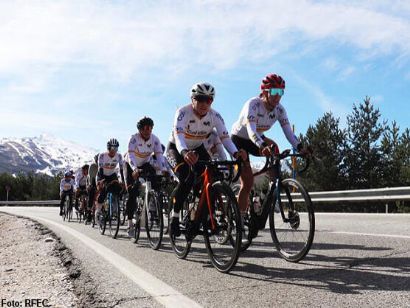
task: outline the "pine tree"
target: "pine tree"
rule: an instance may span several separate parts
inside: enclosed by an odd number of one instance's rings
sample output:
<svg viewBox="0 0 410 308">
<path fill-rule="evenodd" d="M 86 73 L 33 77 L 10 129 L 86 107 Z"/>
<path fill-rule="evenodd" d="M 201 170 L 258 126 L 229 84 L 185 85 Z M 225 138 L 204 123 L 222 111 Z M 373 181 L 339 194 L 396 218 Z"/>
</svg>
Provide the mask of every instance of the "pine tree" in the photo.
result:
<svg viewBox="0 0 410 308">
<path fill-rule="evenodd" d="M 339 119 L 335 119 L 332 113 L 324 113 L 323 117 L 318 120 L 315 126 L 310 126 L 307 131 L 306 136 L 302 138 L 304 142 L 312 148 L 315 156 L 321 160 L 321 164 L 312 164 L 305 174 L 302 174 L 303 180 L 310 190 L 314 191 L 325 190 L 334 190 L 343 189 L 345 185 L 345 180 L 342 168 L 342 162 L 344 155 L 346 132 L 339 128 Z"/>
<path fill-rule="evenodd" d="M 371 102 L 369 97 L 365 97 L 363 103 L 358 106 L 354 105 L 352 114 L 348 115 L 347 119 L 348 125 L 348 142 L 349 148 L 346 154 L 345 166 L 349 182 L 350 189 L 371 188 L 382 187 L 383 163 L 383 158 L 381 148 L 378 142 L 385 128 L 385 123 L 381 124 L 379 120 L 380 116 L 379 110 L 374 108 L 374 106 Z"/>
</svg>

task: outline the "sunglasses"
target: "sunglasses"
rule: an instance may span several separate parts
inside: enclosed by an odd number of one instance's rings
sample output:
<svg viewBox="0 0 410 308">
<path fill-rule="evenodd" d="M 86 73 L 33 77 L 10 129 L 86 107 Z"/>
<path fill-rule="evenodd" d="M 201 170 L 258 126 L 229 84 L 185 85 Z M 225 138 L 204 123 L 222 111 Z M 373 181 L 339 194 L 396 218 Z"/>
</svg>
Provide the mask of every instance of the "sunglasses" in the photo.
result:
<svg viewBox="0 0 410 308">
<path fill-rule="evenodd" d="M 284 94 L 284 89 L 280 88 L 272 88 L 267 90 L 270 94 L 271 96 L 280 95 L 278 96 L 283 96 Z"/>
<path fill-rule="evenodd" d="M 213 102 L 213 98 L 209 96 L 205 95 L 196 95 L 198 96 L 194 96 L 193 99 L 194 99 L 198 102 L 200 103 L 204 103 L 211 104 Z"/>
<path fill-rule="evenodd" d="M 118 147 L 112 147 L 112 146 L 107 149 L 109 150 L 118 151 Z"/>
</svg>

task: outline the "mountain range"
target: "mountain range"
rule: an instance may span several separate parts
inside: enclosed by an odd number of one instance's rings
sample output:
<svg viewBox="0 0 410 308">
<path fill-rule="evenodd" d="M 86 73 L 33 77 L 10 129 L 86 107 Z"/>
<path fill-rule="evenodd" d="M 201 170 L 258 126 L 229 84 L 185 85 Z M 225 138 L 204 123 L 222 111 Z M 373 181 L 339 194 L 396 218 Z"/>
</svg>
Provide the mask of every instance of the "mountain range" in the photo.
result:
<svg viewBox="0 0 410 308">
<path fill-rule="evenodd" d="M 28 173 L 26 172 L 43 173 L 49 175 L 56 175 L 58 172 L 70 169 L 76 169 L 87 163 L 92 162 L 94 155 L 99 152 L 94 149 L 90 148 L 46 134 L 43 134 L 38 137 L 14 138 L 6 138 L 0 139 L 0 172 L 6 172 L 14 174 L 21 172 Z"/>
</svg>

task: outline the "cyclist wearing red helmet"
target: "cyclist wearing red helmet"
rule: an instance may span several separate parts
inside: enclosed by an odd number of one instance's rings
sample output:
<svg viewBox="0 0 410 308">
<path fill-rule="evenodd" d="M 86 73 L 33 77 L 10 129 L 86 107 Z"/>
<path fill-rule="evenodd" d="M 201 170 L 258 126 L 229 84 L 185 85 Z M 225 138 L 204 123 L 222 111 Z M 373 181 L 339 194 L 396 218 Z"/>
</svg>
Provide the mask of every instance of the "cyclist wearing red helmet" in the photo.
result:
<svg viewBox="0 0 410 308">
<path fill-rule="evenodd" d="M 278 120 L 286 137 L 293 147 L 299 151 L 302 150 L 303 146 L 293 133 L 287 115 L 286 111 L 280 101 L 284 94 L 285 82 L 281 76 L 274 74 L 268 74 L 262 81 L 260 88 L 261 88 L 260 96 L 249 99 L 245 104 L 241 112 L 238 120 L 234 124 L 231 131 L 232 139 L 238 149 L 244 149 L 249 154 L 256 156 L 266 156 L 270 154 L 272 150 L 272 144 L 274 151 L 278 151 L 276 143 L 272 140 L 266 137 L 263 133 L 271 128 L 276 121 Z M 253 176 L 251 166 L 249 160 L 244 165 L 241 174 L 241 188 L 239 194 L 238 201 L 241 212 L 244 215 L 248 206 L 249 194 L 252 188 L 253 182 Z"/>
</svg>

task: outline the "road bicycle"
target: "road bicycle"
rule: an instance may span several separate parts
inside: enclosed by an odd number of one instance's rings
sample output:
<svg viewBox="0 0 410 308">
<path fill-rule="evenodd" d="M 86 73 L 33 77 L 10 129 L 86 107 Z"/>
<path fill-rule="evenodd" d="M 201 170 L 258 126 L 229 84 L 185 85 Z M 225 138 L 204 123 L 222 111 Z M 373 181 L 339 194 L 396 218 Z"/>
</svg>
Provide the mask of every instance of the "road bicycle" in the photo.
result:
<svg viewBox="0 0 410 308">
<path fill-rule="evenodd" d="M 153 183 L 162 183 L 164 180 L 164 176 L 158 175 L 152 175 L 140 170 L 139 180 L 141 184 L 139 194 L 136 199 L 136 208 L 134 212 L 132 222 L 135 242 L 138 242 L 140 235 L 142 225 L 144 225 L 150 247 L 155 250 L 159 249 L 163 238 L 164 226 L 164 220 L 163 211 L 164 205 L 163 203 L 164 193 L 159 191 L 161 186 L 153 187 Z M 138 184 L 136 181 L 134 185 Z"/>
<path fill-rule="evenodd" d="M 107 196 L 105 201 L 100 211 L 97 215 L 97 222 L 99 226 L 100 234 L 104 235 L 106 230 L 107 224 L 110 235 L 112 236 L 115 240 L 119 231 L 120 224 L 120 220 L 119 216 L 120 212 L 119 207 L 119 201 L 118 194 L 110 191 L 110 188 L 114 187 L 114 185 L 120 185 L 119 180 L 115 180 L 106 185 L 107 192 Z"/>
<path fill-rule="evenodd" d="M 63 221 L 67 220 L 69 223 L 72 219 L 73 213 L 72 207 L 72 203 L 70 201 L 70 197 L 67 193 L 65 196 L 63 210 Z"/>
<path fill-rule="evenodd" d="M 206 248 L 212 264 L 215 268 L 221 272 L 229 272 L 236 263 L 239 256 L 242 233 L 241 218 L 237 201 L 231 189 L 225 182 L 225 171 L 230 170 L 228 177 L 232 177 L 231 167 L 237 165 L 239 168 L 236 180 L 239 176 L 240 172 L 240 163 L 236 161 L 199 161 L 195 164 L 205 167 L 205 171 L 199 176 L 192 166 L 186 181 L 192 176 L 194 181 L 194 185 L 182 206 L 179 216 L 181 235 L 176 237 L 171 227 L 169 233 L 171 245 L 178 258 L 185 259 L 190 250 L 193 239 L 198 235 L 202 234 L 204 238 Z M 176 190 L 175 188 L 170 197 L 170 208 L 173 208 L 176 200 Z"/>
<path fill-rule="evenodd" d="M 288 261 L 297 262 L 303 259 L 309 251 L 314 240 L 315 222 L 314 207 L 308 192 L 304 186 L 298 181 L 292 178 L 282 178 L 282 174 L 281 161 L 291 157 L 293 164 L 288 164 L 288 168 L 297 168 L 299 173 L 307 169 L 309 165 L 309 160 L 307 156 L 302 154 L 291 154 L 291 150 L 286 150 L 281 153 L 277 154 L 272 153 L 266 160 L 264 167 L 253 175 L 256 176 L 266 172 L 269 174 L 269 186 L 268 191 L 261 203 L 261 207 L 257 208 L 253 199 L 250 200 L 251 202 L 244 220 L 245 230 L 247 234 L 247 238 L 243 241 L 241 249 L 243 251 L 247 249 L 260 230 L 265 228 L 268 216 L 271 236 L 273 242 L 281 257 Z"/>
</svg>

